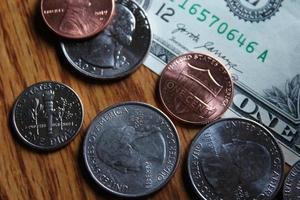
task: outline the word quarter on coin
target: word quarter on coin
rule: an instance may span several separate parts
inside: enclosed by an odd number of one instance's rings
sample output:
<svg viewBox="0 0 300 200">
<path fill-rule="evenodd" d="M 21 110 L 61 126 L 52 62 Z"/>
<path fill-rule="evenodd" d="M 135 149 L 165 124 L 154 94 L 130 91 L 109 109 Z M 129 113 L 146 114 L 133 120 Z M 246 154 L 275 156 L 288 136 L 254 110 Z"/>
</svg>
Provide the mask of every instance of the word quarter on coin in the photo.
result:
<svg viewBox="0 0 300 200">
<path fill-rule="evenodd" d="M 26 89 L 19 97 L 14 105 L 12 118 L 13 120 L 13 125 L 16 130 L 18 136 L 27 144 L 35 149 L 44 150 L 55 150 L 65 145 L 75 137 L 81 126 L 83 119 L 83 107 L 81 101 L 76 93 L 68 86 L 55 82 L 41 82 L 33 85 Z"/>
</svg>

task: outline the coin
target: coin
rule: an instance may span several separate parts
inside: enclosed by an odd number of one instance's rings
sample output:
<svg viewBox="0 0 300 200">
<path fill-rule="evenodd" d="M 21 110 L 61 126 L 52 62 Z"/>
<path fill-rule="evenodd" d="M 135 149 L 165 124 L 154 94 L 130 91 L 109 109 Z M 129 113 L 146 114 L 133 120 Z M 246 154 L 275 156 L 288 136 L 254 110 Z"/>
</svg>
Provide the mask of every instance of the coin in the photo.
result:
<svg viewBox="0 0 300 200">
<path fill-rule="evenodd" d="M 284 200 L 295 200 L 300 199 L 300 161 L 298 161 L 292 168 L 288 174 L 285 180 L 283 190 L 283 196 Z"/>
<path fill-rule="evenodd" d="M 83 149 L 85 163 L 89 173 L 97 185 L 118 196 L 125 197 L 139 197 L 148 195 L 158 190 L 166 184 L 174 173 L 178 163 L 179 153 L 179 140 L 176 129 L 168 117 L 159 110 L 147 104 L 136 102 L 126 102 L 120 104 L 114 105 L 106 109 L 95 118 L 88 129 L 84 142 Z"/>
<path fill-rule="evenodd" d="M 69 63 L 79 72 L 89 77 L 99 79 L 114 79 L 123 77 L 135 71 L 142 62 L 149 50 L 151 42 L 151 32 L 149 22 L 145 13 L 139 5 L 133 1 L 123 0 L 117 0 L 115 7 L 115 14 L 109 26 L 102 32 L 95 37 L 84 41 L 64 41 L 61 45 L 63 52 Z"/>
<path fill-rule="evenodd" d="M 228 108 L 232 102 L 233 92 L 233 84 L 229 73 L 224 66 L 215 59 L 207 55 L 196 53 L 189 53 L 177 57 L 169 63 L 167 65 L 163 71 L 159 83 L 159 95 L 163 105 L 170 114 L 181 122 L 198 125 L 208 123 L 220 117 Z"/>
<path fill-rule="evenodd" d="M 55 150 L 64 146 L 72 140 L 77 134 L 83 122 L 83 107 L 80 99 L 76 93 L 68 86 L 57 82 L 48 81 L 46 82 L 39 82 L 27 88 L 18 98 L 13 108 L 12 115 L 12 121 L 18 137 L 26 144 L 35 149 L 40 150 L 47 150 L 45 151 Z"/>
<path fill-rule="evenodd" d="M 204 199 L 224 200 L 243 199 L 272 200 L 275 197 L 282 184 L 284 175 L 284 164 L 283 155 L 279 146 L 269 131 L 261 125 L 253 121 L 238 118 L 220 119 L 210 124 L 200 131 L 194 140 L 190 148 L 188 158 L 188 173 L 192 184 L 198 195 Z"/>
<path fill-rule="evenodd" d="M 111 19 L 113 13 L 114 7 L 114 0 L 41 0 L 41 12 L 44 20 L 49 28 L 53 31 L 60 36 L 67 38 L 75 39 L 79 39 L 89 37 L 94 35 L 98 33 L 105 28 Z"/>
</svg>

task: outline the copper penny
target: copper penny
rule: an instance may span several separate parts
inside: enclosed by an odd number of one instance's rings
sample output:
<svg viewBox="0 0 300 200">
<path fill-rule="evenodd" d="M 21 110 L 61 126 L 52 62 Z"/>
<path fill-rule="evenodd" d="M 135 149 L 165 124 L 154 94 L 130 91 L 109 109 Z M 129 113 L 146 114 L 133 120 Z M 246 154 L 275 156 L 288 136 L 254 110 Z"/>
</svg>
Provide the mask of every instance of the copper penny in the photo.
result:
<svg viewBox="0 0 300 200">
<path fill-rule="evenodd" d="M 57 34 L 63 37 L 74 39 L 86 38 L 94 35 L 98 33 L 106 27 L 110 21 L 113 13 L 114 7 L 114 0 L 41 0 L 41 9 L 42 15 L 47 25 Z"/>
<path fill-rule="evenodd" d="M 187 53 L 176 58 L 167 65 L 163 71 L 159 83 L 159 93 L 162 103 L 168 112 L 174 117 L 182 122 L 197 125 L 209 123 L 220 117 L 228 108 L 232 102 L 233 92 L 233 85 L 230 74 L 224 66 L 215 59 L 207 55 L 196 53 Z"/>
</svg>

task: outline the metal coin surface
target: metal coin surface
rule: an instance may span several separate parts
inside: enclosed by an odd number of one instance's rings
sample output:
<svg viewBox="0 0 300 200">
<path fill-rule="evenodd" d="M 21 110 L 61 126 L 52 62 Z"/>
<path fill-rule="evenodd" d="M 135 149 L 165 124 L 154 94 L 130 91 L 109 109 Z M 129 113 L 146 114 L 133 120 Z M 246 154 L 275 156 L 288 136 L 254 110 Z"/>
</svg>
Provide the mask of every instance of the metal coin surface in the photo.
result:
<svg viewBox="0 0 300 200">
<path fill-rule="evenodd" d="M 84 143 L 84 159 L 89 173 L 99 186 L 112 193 L 118 196 L 127 197 L 139 197 L 148 195 L 158 190 L 166 184 L 174 173 L 178 163 L 179 153 L 179 140 L 176 129 L 168 117 L 159 110 L 147 104 L 136 102 L 127 102 L 109 107 L 98 115 L 91 124 L 87 132 Z"/>
<path fill-rule="evenodd" d="M 49 28 L 57 34 L 65 38 L 78 39 L 89 37 L 94 35 L 98 33 L 105 28 L 110 21 L 114 10 L 114 0 L 41 0 L 41 10 L 43 18 Z"/>
<path fill-rule="evenodd" d="M 140 65 L 147 54 L 151 43 L 151 32 L 149 22 L 144 11 L 138 4 L 133 1 L 123 0 L 116 0 L 115 13 L 111 22 L 106 29 L 99 34 L 97 36 L 84 41 L 66 41 L 61 44 L 63 52 L 70 64 L 78 71 L 86 76 L 98 79 L 114 79 L 123 77 L 135 71 L 139 65 Z"/>
<path fill-rule="evenodd" d="M 83 122 L 83 107 L 80 99 L 76 93 L 68 86 L 57 82 L 47 81 L 49 82 L 43 82 L 37 83 L 27 88 L 18 98 L 13 108 L 12 117 L 13 125 L 19 138 L 28 145 L 33 148 L 39 150 L 47 150 L 45 151 L 55 150 L 64 146 L 72 140 L 77 134 Z"/>
<path fill-rule="evenodd" d="M 283 182 L 284 172 L 284 164 L 283 155 L 279 146 L 269 131 L 258 123 L 246 119 L 234 118 L 229 118 L 216 121 L 210 124 L 200 131 L 190 147 L 188 158 L 188 172 L 192 185 L 199 196 L 204 199 L 223 200 L 269 200 L 274 199 Z"/>
<path fill-rule="evenodd" d="M 229 73 L 224 66 L 215 59 L 207 55 L 196 53 L 189 53 L 177 57 L 166 66 L 161 75 L 159 83 L 159 92 L 162 103 L 168 112 L 174 117 L 180 121 L 185 123 L 199 125 L 208 123 L 220 117 L 228 108 L 232 102 L 233 92 L 233 84 Z"/>
<path fill-rule="evenodd" d="M 284 200 L 299 200 L 300 198 L 300 161 L 298 161 L 292 168 L 286 178 L 285 181 L 283 189 L 283 196 Z"/>
</svg>

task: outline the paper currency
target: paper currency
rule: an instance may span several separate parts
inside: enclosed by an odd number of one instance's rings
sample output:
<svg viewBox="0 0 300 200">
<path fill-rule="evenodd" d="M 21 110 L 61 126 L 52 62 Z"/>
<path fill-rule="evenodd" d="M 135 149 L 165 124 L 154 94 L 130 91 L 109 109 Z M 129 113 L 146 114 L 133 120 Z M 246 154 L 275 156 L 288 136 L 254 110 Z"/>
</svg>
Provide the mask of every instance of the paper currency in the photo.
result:
<svg viewBox="0 0 300 200">
<path fill-rule="evenodd" d="M 224 117 L 233 116 L 245 117 L 256 120 L 270 129 L 280 144 L 284 152 L 285 160 L 288 164 L 293 164 L 299 159 L 300 151 L 300 139 L 299 135 L 300 115 L 300 42 L 299 38 L 300 32 L 300 1 L 294 0 L 285 1 L 281 0 L 242 0 L 238 1 L 228 0 L 219 1 L 197 0 L 161 0 L 157 1 L 149 0 L 139 0 L 138 2 L 144 7 L 150 20 L 153 33 L 153 41 L 150 53 L 144 64 L 155 72 L 159 74 L 167 63 L 176 56 L 188 52 L 196 52 L 205 53 L 213 56 L 225 65 L 230 70 L 235 81 L 235 94 L 232 106 Z"/>
</svg>

